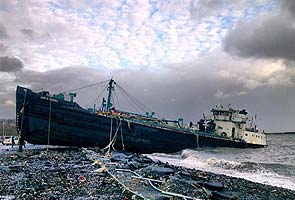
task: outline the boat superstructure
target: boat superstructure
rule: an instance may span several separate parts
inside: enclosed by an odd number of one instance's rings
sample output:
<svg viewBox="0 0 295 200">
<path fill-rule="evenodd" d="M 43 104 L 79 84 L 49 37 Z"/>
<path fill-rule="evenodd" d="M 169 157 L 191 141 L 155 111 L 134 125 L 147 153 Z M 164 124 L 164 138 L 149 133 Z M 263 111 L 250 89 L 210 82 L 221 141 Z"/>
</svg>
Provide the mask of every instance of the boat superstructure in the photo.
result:
<svg viewBox="0 0 295 200">
<path fill-rule="evenodd" d="M 230 106 L 224 107 L 226 106 L 218 105 L 211 110 L 213 116 L 209 119 L 201 120 L 198 122 L 200 131 L 206 131 L 204 130 L 212 131 L 221 136 L 230 138 L 234 140 L 239 139 L 251 144 L 266 145 L 266 137 L 265 133 L 258 130 L 256 125 L 254 125 L 253 120 L 249 119 L 248 112 L 244 109 L 241 110 L 235 109 Z M 249 120 L 251 123 L 249 124 Z"/>
<path fill-rule="evenodd" d="M 257 142 L 251 143 L 251 140 L 244 140 L 248 137 L 245 134 L 240 137 L 238 128 L 235 129 L 236 136 L 232 137 L 223 134 L 219 129 L 216 131 L 207 131 L 197 130 L 189 126 L 183 126 L 183 119 L 175 120 L 160 119 L 155 117 L 153 113 L 140 114 L 117 110 L 113 105 L 112 96 L 115 87 L 120 87 L 113 79 L 108 80 L 107 91 L 107 99 L 103 98 L 101 107 L 97 108 L 96 107 L 85 109 L 78 105 L 74 100 L 76 93 L 73 93 L 52 95 L 48 92 L 44 91 L 36 93 L 29 89 L 18 86 L 16 92 L 16 120 L 17 130 L 20 136 L 20 145 L 25 141 L 35 144 L 44 144 L 70 146 L 96 147 L 103 148 L 124 149 L 130 151 L 142 153 L 166 152 L 176 152 L 188 148 L 196 148 L 205 146 L 216 147 L 237 147 L 242 148 L 251 147 L 255 148 L 265 146 L 265 144 Z M 217 126 L 223 126 L 220 119 Z M 221 118 L 221 113 L 215 116 Z M 228 124 L 223 129 L 230 128 Z"/>
</svg>

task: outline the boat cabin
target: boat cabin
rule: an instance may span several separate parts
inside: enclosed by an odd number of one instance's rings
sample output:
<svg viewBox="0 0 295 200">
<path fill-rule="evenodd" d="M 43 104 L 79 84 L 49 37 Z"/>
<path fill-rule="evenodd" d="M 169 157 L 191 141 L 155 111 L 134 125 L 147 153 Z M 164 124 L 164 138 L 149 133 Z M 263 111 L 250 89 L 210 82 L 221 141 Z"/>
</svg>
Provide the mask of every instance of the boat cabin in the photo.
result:
<svg viewBox="0 0 295 200">
<path fill-rule="evenodd" d="M 205 130 L 209 130 L 210 132 L 214 132 L 219 135 L 225 137 L 232 139 L 240 139 L 246 141 L 247 143 L 258 144 L 266 144 L 266 137 L 264 133 L 259 131 L 254 124 L 253 128 L 253 122 L 249 128 L 248 123 L 247 124 L 248 118 L 248 113 L 245 109 L 239 110 L 228 107 L 227 108 L 220 105 L 221 106 L 217 106 L 211 110 L 213 116 L 210 120 L 206 120 L 205 126 Z"/>
</svg>

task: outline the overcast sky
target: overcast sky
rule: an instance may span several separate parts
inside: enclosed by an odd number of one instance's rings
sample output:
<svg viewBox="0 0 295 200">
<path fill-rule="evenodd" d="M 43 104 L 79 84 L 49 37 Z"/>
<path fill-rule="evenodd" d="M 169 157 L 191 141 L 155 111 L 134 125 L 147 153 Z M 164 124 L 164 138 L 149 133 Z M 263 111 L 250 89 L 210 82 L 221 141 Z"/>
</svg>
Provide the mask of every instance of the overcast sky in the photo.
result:
<svg viewBox="0 0 295 200">
<path fill-rule="evenodd" d="M 182 117 L 187 121 L 197 121 L 216 104 L 230 105 L 237 108 L 246 108 L 253 115 L 257 114 L 261 128 L 267 131 L 295 131 L 295 1 L 291 0 L 160 0 L 121 1 L 117 0 L 41 0 L 0 0 L 0 118 L 15 117 L 15 89 L 17 84 L 39 91 L 45 89 L 51 92 L 58 92 L 101 81 L 114 77 L 122 87 L 146 105 L 160 117 L 175 118 Z M 104 86 L 102 85 L 78 92 L 77 100 L 82 106 L 91 105 Z M 137 111 L 135 107 L 127 104 L 127 97 L 116 90 L 116 97 L 120 98 L 117 108 Z"/>
</svg>

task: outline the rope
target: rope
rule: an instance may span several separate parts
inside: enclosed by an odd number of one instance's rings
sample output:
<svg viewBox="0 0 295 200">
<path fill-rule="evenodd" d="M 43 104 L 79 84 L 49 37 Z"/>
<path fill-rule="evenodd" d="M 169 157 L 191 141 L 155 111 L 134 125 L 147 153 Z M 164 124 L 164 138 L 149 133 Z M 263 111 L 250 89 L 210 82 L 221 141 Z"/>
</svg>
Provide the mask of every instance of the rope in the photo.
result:
<svg viewBox="0 0 295 200">
<path fill-rule="evenodd" d="M 117 129 L 114 135 L 113 141 L 116 141 L 117 137 L 117 133 L 120 126 L 120 123 L 119 126 L 117 125 Z M 112 142 L 112 146 L 111 144 L 113 151 L 117 151 L 116 150 L 114 146 L 115 142 Z M 118 122 L 116 123 L 118 124 Z"/>
<path fill-rule="evenodd" d="M 49 112 L 48 127 L 48 134 L 47 143 L 46 154 L 48 151 L 50 138 L 50 134 L 51 122 L 51 101 L 49 98 Z"/>
<path fill-rule="evenodd" d="M 132 108 L 130 109 L 134 109 L 135 112 L 140 113 L 140 110 L 138 110 L 138 106 L 129 98 L 131 97 L 128 97 L 128 95 L 124 93 L 124 91 L 119 88 L 121 87 L 117 87 L 121 90 L 119 90 L 123 97 L 123 99 L 127 101 L 128 105 L 131 105 L 127 107 L 131 108 L 130 107 Z M 141 110 L 143 110 L 145 112 L 142 108 Z"/>
<path fill-rule="evenodd" d="M 200 191 L 201 190 L 206 194 L 204 195 L 207 199 L 208 198 L 210 197 L 210 193 L 203 187 L 197 183 L 195 182 L 194 182 L 190 185 L 192 186 Z"/>
<path fill-rule="evenodd" d="M 106 155 L 109 156 L 111 151 L 111 147 L 115 152 L 116 150 L 114 146 L 114 144 L 115 144 L 118 132 L 119 129 L 121 125 L 121 119 L 119 118 L 120 120 L 119 125 L 118 125 L 115 133 L 112 139 L 112 119 L 111 117 L 111 122 L 110 137 L 110 141 L 108 145 L 104 148 L 102 149 L 107 149 Z"/>
<path fill-rule="evenodd" d="M 82 87 L 69 90 L 62 92 L 60 93 L 66 93 L 79 90 L 90 87 L 96 85 L 104 83 L 110 81 L 108 80 L 104 80 L 106 81 L 102 81 L 97 83 L 87 85 Z"/>
<path fill-rule="evenodd" d="M 101 92 L 96 98 L 93 104 L 95 104 L 99 98 L 101 96 L 108 86 L 109 85 L 106 85 Z"/>
<path fill-rule="evenodd" d="M 132 98 L 133 98 L 134 101 L 138 101 L 136 102 L 142 105 L 140 106 L 143 106 L 145 110 L 149 110 L 147 111 L 151 112 L 151 109 L 138 99 L 135 97 L 133 96 L 135 95 L 133 95 L 127 91 L 123 88 L 117 83 L 118 87 L 119 87 L 127 94 Z"/>
<path fill-rule="evenodd" d="M 118 124 L 115 136 L 116 137 L 115 140 L 116 141 L 117 137 L 118 133 L 117 135 L 119 128 L 121 128 L 121 140 L 122 138 L 122 126 L 121 119 L 118 115 L 119 123 L 120 124 Z M 116 150 L 114 146 L 115 142 L 113 142 L 112 147 L 115 152 Z M 123 148 L 124 148 L 124 144 L 122 143 Z"/>
<path fill-rule="evenodd" d="M 118 131 L 121 125 L 121 119 L 117 128 L 114 136 L 112 140 L 112 148 L 115 152 L 116 150 L 114 146 L 115 142 L 117 138 Z"/>
<path fill-rule="evenodd" d="M 114 96 L 115 95 L 118 106 L 119 110 L 121 109 L 120 104 L 118 99 L 117 92 L 114 92 Z"/>
<path fill-rule="evenodd" d="M 22 131 L 23 127 L 24 118 L 25 108 L 26 98 L 27 94 L 27 90 L 25 90 L 25 95 L 23 105 L 21 112 L 23 116 L 22 115 L 21 129 L 21 135 L 22 133 L 23 129 Z"/>
<path fill-rule="evenodd" d="M 112 119 L 113 119 L 111 115 L 111 120 L 110 133 L 109 140 L 110 140 L 108 145 L 104 148 L 102 149 L 108 149 L 106 155 L 109 156 L 110 154 L 110 147 L 112 139 L 111 140 L 112 136 Z"/>
<path fill-rule="evenodd" d="M 22 142 L 23 126 L 25 114 L 25 106 L 27 94 L 27 90 L 25 90 L 25 94 L 24 99 L 22 110 L 21 113 L 22 111 L 22 116 L 21 127 L 19 137 L 20 137 L 19 148 L 20 153 L 22 150 L 22 144 L 23 146 Z"/>
<path fill-rule="evenodd" d="M 161 188 L 156 187 L 152 182 L 155 180 L 150 179 L 146 179 L 151 186 L 153 188 L 163 194 L 171 196 L 178 197 L 185 199 L 189 199 L 198 200 L 200 199 L 193 197 L 180 194 L 172 192 L 165 191 L 160 189 Z M 143 177 L 139 174 L 131 170 L 127 169 L 114 169 L 117 171 L 128 172 L 132 173 L 139 178 L 144 179 L 144 177 Z"/>
<path fill-rule="evenodd" d="M 147 110 L 150 111 L 150 109 L 141 102 L 134 97 L 134 96 L 129 93 L 123 88 L 119 85 L 117 83 L 118 88 L 124 92 L 123 94 L 127 94 L 126 95 L 131 101 L 133 103 L 144 112 Z M 139 105 L 140 103 L 141 105 L 141 106 Z"/>
<path fill-rule="evenodd" d="M 121 126 L 121 138 L 122 148 L 125 152 L 125 147 L 123 138 L 122 125 Z"/>
<path fill-rule="evenodd" d="M 107 173 L 125 189 L 131 193 L 139 197 L 140 197 L 145 200 L 149 200 L 140 194 L 134 191 L 128 187 L 115 176 L 109 171 L 106 165 L 109 163 L 106 163 L 102 161 L 101 160 L 102 166 L 101 164 L 102 168 L 101 167 L 102 171 L 100 172 L 105 172 Z M 93 154 L 95 154 L 93 151 L 83 148 L 82 151 L 86 152 L 86 157 L 91 160 L 95 162 L 96 160 L 97 159 L 93 157 Z M 89 156 L 90 152 L 92 154 L 91 157 Z"/>
<path fill-rule="evenodd" d="M 128 191 L 137 196 L 140 197 L 145 200 L 145 199 L 148 200 L 148 199 L 143 196 L 142 195 L 138 193 L 133 191 L 130 189 L 123 183 L 117 178 L 106 168 L 106 172 L 114 179 Z"/>
</svg>

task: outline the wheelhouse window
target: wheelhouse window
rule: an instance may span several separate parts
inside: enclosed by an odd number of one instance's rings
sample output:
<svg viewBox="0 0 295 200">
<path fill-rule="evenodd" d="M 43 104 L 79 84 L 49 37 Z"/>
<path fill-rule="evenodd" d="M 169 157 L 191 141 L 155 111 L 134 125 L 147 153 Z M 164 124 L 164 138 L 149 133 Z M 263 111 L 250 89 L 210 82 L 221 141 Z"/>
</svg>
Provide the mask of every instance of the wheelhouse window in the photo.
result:
<svg viewBox="0 0 295 200">
<path fill-rule="evenodd" d="M 229 112 L 223 111 L 215 111 L 214 110 L 213 115 L 217 116 L 216 115 L 224 116 L 228 116 L 231 114 Z"/>
</svg>

